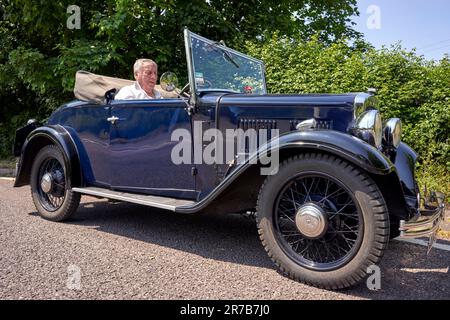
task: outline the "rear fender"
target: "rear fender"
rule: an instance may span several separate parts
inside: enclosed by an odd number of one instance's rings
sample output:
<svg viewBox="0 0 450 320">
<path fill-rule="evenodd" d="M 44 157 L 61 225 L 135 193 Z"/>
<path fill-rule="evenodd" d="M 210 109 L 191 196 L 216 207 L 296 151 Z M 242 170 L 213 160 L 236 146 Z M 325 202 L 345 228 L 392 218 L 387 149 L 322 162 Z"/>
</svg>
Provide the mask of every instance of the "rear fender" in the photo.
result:
<svg viewBox="0 0 450 320">
<path fill-rule="evenodd" d="M 51 125 L 37 128 L 30 133 L 23 144 L 20 155 L 14 187 L 18 187 L 30 184 L 31 170 L 34 158 L 39 151 L 44 147 L 51 144 L 56 145 L 61 151 L 63 155 L 67 172 L 71 179 L 67 179 L 71 185 L 67 186 L 70 188 L 73 186 L 80 186 L 83 184 L 79 158 L 77 149 L 69 132 L 62 125 Z"/>
</svg>

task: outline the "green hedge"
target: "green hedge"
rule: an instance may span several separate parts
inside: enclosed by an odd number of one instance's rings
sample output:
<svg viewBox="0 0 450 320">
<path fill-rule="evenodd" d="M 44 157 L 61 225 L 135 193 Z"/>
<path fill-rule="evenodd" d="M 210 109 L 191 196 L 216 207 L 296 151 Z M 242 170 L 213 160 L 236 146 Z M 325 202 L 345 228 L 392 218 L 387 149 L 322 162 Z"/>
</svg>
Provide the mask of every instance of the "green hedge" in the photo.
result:
<svg viewBox="0 0 450 320">
<path fill-rule="evenodd" d="M 419 56 L 413 51 L 406 51 L 398 45 L 380 50 L 376 50 L 362 42 L 349 45 L 342 41 L 326 46 L 316 38 L 309 41 L 296 40 L 276 35 L 263 42 L 247 42 L 245 47 L 237 49 L 264 60 L 266 65 L 266 75 L 268 88 L 271 93 L 336 93 L 365 91 L 370 87 L 376 88 L 381 110 L 384 118 L 399 117 L 403 123 L 403 140 L 410 145 L 419 153 L 421 161 L 418 168 L 419 182 L 424 186 L 450 193 L 450 62 L 448 57 L 438 62 L 430 62 Z M 58 66 L 67 71 L 67 64 L 74 70 L 79 69 L 79 61 L 59 61 L 46 58 L 36 50 L 18 48 L 9 54 L 9 62 L 0 66 L 0 85 L 3 93 L 0 97 L 0 105 L 8 106 L 0 116 L 0 158 L 11 158 L 11 150 L 15 129 L 25 123 L 28 118 L 35 117 L 42 120 L 46 117 L 63 102 L 72 99 L 70 89 L 73 79 L 67 79 L 68 72 L 58 73 Z M 97 52 L 94 56 L 102 58 L 94 63 L 94 71 L 103 72 L 103 64 L 111 58 Z M 69 56 L 79 57 L 78 53 Z M 55 77 L 61 80 L 54 81 Z"/>
<path fill-rule="evenodd" d="M 418 176 L 421 186 L 443 191 L 450 195 L 450 62 L 448 56 L 438 62 L 431 62 L 418 55 L 413 51 L 406 51 L 399 45 L 376 50 L 365 44 L 349 45 L 344 42 L 339 42 L 326 47 L 315 38 L 310 41 L 292 40 L 276 34 L 263 44 L 247 42 L 246 47 L 248 53 L 265 61 L 268 91 L 272 93 L 326 93 L 363 92 L 370 88 L 376 88 L 381 110 L 384 118 L 399 117 L 403 123 L 403 140 L 417 151 L 421 160 L 418 166 Z"/>
</svg>

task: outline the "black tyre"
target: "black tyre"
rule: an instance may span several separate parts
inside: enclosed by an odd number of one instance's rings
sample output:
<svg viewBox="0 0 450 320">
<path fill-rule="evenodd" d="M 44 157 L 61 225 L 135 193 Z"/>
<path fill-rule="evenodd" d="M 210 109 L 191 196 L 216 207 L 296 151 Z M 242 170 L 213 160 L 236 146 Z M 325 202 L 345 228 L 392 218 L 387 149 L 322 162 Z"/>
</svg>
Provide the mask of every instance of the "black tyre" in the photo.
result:
<svg viewBox="0 0 450 320">
<path fill-rule="evenodd" d="M 80 200 L 81 195 L 70 190 L 70 178 L 67 174 L 64 158 L 59 148 L 53 145 L 48 145 L 41 149 L 35 158 L 32 168 L 30 181 L 32 197 L 39 214 L 44 218 L 53 221 L 63 221 L 67 219 L 77 210 Z"/>
<path fill-rule="evenodd" d="M 265 249 L 280 271 L 292 279 L 322 288 L 339 289 L 351 286 L 362 280 L 367 274 L 367 268 L 379 262 L 389 241 L 389 216 L 384 200 L 376 184 L 362 171 L 341 159 L 328 155 L 316 153 L 309 153 L 293 157 L 282 163 L 278 173 L 267 178 L 260 190 L 257 207 L 257 221 L 260 238 Z"/>
</svg>

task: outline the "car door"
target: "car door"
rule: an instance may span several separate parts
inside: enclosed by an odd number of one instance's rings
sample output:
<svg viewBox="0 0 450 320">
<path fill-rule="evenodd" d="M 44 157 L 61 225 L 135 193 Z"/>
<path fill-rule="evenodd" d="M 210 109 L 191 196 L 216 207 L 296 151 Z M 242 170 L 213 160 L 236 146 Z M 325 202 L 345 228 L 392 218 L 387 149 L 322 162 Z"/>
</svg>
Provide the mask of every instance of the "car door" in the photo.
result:
<svg viewBox="0 0 450 320">
<path fill-rule="evenodd" d="M 49 119 L 48 124 L 59 124 L 65 127 L 69 132 L 77 147 L 82 167 L 85 184 L 108 188 L 111 184 L 111 178 L 109 162 L 110 154 L 110 129 L 111 125 L 108 119 L 110 116 L 110 105 L 90 103 L 78 103 L 69 104 L 56 113 Z"/>
<path fill-rule="evenodd" d="M 191 134 L 191 118 L 187 112 L 185 103 L 180 99 L 153 99 L 151 100 L 116 101 L 111 104 L 111 116 L 113 120 L 110 133 L 110 156 L 109 163 L 112 179 L 112 188 L 118 190 L 165 196 L 195 199 L 197 195 L 195 188 L 195 178 L 191 163 L 175 164 L 171 157 L 172 150 L 179 141 L 171 141 L 172 132 L 177 129 L 182 129 Z"/>
</svg>

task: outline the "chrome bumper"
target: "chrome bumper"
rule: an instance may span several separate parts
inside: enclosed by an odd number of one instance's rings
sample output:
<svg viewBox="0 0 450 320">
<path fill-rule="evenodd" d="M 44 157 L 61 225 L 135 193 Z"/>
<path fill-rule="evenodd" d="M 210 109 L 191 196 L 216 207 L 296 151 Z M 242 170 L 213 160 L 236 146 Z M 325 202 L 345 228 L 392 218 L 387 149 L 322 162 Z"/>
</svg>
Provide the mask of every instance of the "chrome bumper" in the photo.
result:
<svg viewBox="0 0 450 320">
<path fill-rule="evenodd" d="M 400 238 L 406 239 L 430 236 L 429 247 L 430 250 L 436 239 L 436 236 L 445 217 L 445 195 L 439 192 L 431 192 L 429 197 L 423 201 L 423 208 L 419 210 L 420 216 L 413 221 L 409 221 L 401 220 L 399 229 L 400 233 Z"/>
</svg>

